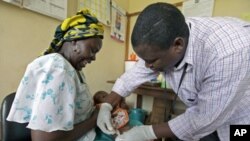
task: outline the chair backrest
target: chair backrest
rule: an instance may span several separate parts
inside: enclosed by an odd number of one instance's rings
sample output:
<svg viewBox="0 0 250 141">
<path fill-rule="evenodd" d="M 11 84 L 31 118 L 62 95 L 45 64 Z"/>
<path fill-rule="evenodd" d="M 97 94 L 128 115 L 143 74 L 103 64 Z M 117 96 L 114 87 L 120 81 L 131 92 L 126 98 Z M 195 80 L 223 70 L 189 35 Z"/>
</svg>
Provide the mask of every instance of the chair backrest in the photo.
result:
<svg viewBox="0 0 250 141">
<path fill-rule="evenodd" d="M 1 110 L 1 117 L 2 121 L 1 124 L 2 140 L 0 141 L 31 141 L 31 133 L 30 129 L 26 128 L 26 127 L 28 123 L 20 123 L 7 121 L 6 119 L 8 115 L 13 102 L 15 96 L 15 92 L 8 95 L 4 98 L 4 99 L 2 103 Z"/>
</svg>

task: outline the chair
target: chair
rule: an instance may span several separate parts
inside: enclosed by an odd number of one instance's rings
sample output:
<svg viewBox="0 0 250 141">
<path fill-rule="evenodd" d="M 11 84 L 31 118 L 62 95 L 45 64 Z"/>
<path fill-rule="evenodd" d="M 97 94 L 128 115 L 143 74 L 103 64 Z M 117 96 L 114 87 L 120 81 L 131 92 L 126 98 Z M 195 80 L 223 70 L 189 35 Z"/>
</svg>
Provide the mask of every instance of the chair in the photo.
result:
<svg viewBox="0 0 250 141">
<path fill-rule="evenodd" d="M 2 137 L 1 141 L 31 141 L 31 133 L 30 129 L 26 128 L 26 127 L 28 123 L 20 123 L 7 121 L 6 119 L 8 115 L 12 104 L 15 96 L 15 92 L 8 95 L 6 96 L 2 102 L 1 111 L 1 120 L 2 118 L 1 127 Z"/>
</svg>

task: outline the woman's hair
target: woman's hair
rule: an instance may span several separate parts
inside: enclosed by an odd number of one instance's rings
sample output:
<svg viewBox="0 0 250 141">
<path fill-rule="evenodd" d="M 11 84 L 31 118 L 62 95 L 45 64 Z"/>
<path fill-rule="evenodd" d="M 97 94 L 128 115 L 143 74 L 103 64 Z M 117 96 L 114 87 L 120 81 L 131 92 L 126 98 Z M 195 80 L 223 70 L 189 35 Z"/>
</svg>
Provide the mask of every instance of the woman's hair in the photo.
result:
<svg viewBox="0 0 250 141">
<path fill-rule="evenodd" d="M 66 19 L 58 26 L 57 27 L 54 36 L 54 38 L 51 43 L 49 47 L 43 54 L 45 55 L 50 53 L 57 52 L 61 49 L 63 43 L 67 41 L 71 41 L 78 40 L 86 39 L 96 37 L 103 39 L 103 35 L 104 31 L 103 26 L 98 20 L 93 13 L 91 13 L 88 9 L 84 9 L 80 11 L 76 13 L 76 15 Z"/>
<path fill-rule="evenodd" d="M 133 48 L 135 48 L 139 45 L 147 45 L 161 47 L 159 48 L 166 49 L 170 47 L 176 37 L 181 37 L 188 38 L 189 34 L 189 32 L 187 24 L 185 23 L 185 19 L 183 15 L 180 11 L 179 9 L 172 5 L 167 3 L 156 3 L 148 6 L 144 9 L 138 17 L 133 30 L 131 39 Z"/>
</svg>

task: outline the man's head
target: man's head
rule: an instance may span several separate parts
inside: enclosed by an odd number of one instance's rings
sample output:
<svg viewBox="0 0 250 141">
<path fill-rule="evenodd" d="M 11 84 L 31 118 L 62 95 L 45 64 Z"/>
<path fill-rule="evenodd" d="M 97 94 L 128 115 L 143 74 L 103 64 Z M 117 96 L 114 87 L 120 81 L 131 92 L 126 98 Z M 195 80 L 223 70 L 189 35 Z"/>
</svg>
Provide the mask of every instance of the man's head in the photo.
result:
<svg viewBox="0 0 250 141">
<path fill-rule="evenodd" d="M 142 11 L 138 18 L 136 22 L 133 30 L 131 39 L 133 48 L 139 57 L 146 61 L 145 65 L 150 68 L 157 71 L 163 71 L 168 69 L 177 65 L 184 56 L 188 40 L 189 34 L 188 26 L 185 22 L 185 19 L 182 13 L 174 6 L 170 4 L 164 3 L 156 3 L 148 6 Z"/>
</svg>

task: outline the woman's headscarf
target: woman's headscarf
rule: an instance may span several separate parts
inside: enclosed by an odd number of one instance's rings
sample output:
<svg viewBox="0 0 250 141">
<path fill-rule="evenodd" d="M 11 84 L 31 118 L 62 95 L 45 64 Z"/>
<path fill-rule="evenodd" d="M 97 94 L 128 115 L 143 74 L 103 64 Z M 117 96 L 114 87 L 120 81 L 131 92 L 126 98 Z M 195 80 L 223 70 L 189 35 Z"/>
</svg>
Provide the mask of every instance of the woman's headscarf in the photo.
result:
<svg viewBox="0 0 250 141">
<path fill-rule="evenodd" d="M 54 36 L 54 38 L 51 43 L 49 48 L 43 53 L 44 55 L 55 52 L 59 51 L 63 43 L 63 42 L 68 41 L 78 40 L 85 39 L 92 37 L 100 37 L 102 40 L 104 31 L 103 26 L 98 20 L 94 14 L 92 13 L 87 9 L 82 9 L 84 10 L 79 11 L 75 16 L 65 19 L 56 29 Z"/>
</svg>

